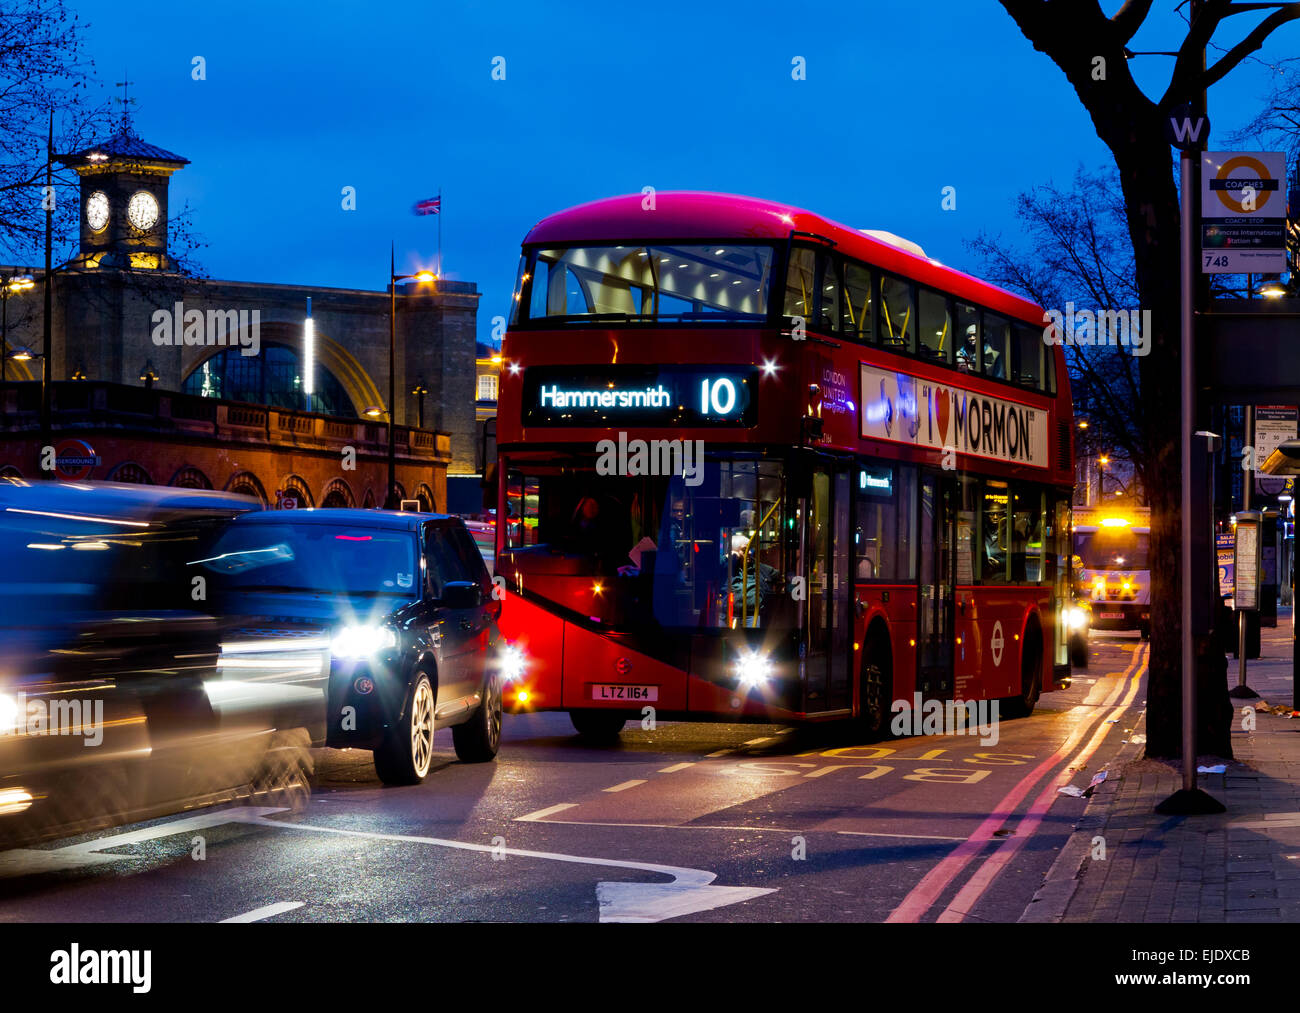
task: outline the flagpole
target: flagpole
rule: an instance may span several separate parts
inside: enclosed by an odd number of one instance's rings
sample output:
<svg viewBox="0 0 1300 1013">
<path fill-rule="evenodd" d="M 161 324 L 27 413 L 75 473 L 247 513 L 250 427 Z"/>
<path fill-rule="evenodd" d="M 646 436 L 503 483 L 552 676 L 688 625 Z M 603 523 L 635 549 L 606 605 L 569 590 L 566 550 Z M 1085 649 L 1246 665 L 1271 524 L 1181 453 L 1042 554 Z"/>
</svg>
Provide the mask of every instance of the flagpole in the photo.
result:
<svg viewBox="0 0 1300 1013">
<path fill-rule="evenodd" d="M 442 275 L 442 230 L 441 225 L 442 221 L 441 212 L 441 188 L 439 188 L 438 195 L 438 247 L 437 262 L 439 279 Z"/>
</svg>

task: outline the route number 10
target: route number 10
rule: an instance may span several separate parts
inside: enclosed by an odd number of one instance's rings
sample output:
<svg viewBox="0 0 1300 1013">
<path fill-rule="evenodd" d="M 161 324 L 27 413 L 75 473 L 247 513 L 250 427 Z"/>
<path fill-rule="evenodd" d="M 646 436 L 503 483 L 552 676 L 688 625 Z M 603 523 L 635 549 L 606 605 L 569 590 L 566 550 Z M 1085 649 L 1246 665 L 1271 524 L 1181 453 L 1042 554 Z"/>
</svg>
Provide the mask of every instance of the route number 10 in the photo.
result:
<svg viewBox="0 0 1300 1013">
<path fill-rule="evenodd" d="M 724 377 L 714 380 L 704 379 L 701 383 L 701 413 L 706 414 L 728 415 L 736 406 L 736 389 L 732 380 Z"/>
</svg>

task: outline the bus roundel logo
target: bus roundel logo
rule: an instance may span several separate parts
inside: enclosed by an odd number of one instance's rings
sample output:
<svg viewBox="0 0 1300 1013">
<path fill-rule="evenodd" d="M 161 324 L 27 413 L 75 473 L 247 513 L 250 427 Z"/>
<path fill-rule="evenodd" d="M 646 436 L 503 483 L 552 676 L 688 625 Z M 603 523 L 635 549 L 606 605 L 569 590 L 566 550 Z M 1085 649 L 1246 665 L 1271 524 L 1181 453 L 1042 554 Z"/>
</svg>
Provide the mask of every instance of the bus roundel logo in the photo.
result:
<svg viewBox="0 0 1300 1013">
<path fill-rule="evenodd" d="M 630 660 L 624 656 L 618 659 L 615 667 L 618 674 L 625 676 L 630 673 L 632 666 Z"/>
<path fill-rule="evenodd" d="M 1000 622 L 995 622 L 990 643 L 993 663 L 995 667 L 999 667 L 1003 656 L 1004 638 L 1002 626 Z"/>
</svg>

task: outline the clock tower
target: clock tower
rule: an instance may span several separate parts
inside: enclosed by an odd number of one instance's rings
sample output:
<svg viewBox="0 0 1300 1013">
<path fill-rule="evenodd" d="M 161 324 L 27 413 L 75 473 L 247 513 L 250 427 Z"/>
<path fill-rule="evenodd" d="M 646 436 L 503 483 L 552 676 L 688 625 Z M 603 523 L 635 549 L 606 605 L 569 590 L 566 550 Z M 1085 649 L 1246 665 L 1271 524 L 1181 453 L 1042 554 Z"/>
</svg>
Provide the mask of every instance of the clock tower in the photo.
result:
<svg viewBox="0 0 1300 1013">
<path fill-rule="evenodd" d="M 188 159 L 143 141 L 133 130 L 129 117 L 124 117 L 119 129 L 112 137 L 64 159 L 80 176 L 80 253 L 83 267 L 104 269 L 169 270 L 172 266 L 167 250 L 169 176 L 189 163 Z"/>
</svg>

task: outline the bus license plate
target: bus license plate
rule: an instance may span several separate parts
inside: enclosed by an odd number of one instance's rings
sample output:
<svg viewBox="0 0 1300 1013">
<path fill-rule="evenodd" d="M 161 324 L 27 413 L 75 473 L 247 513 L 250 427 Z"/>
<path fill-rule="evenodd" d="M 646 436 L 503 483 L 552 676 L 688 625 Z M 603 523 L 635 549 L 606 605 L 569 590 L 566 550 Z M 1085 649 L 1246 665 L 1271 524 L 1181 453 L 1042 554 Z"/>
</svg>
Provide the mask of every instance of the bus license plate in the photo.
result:
<svg viewBox="0 0 1300 1013">
<path fill-rule="evenodd" d="M 657 701 L 657 686 L 617 684 L 591 684 L 591 696 L 592 700 L 627 701 Z"/>
<path fill-rule="evenodd" d="M 1099 614 L 1101 619 L 1122 619 L 1125 615 L 1121 612 L 1103 612 Z"/>
</svg>

